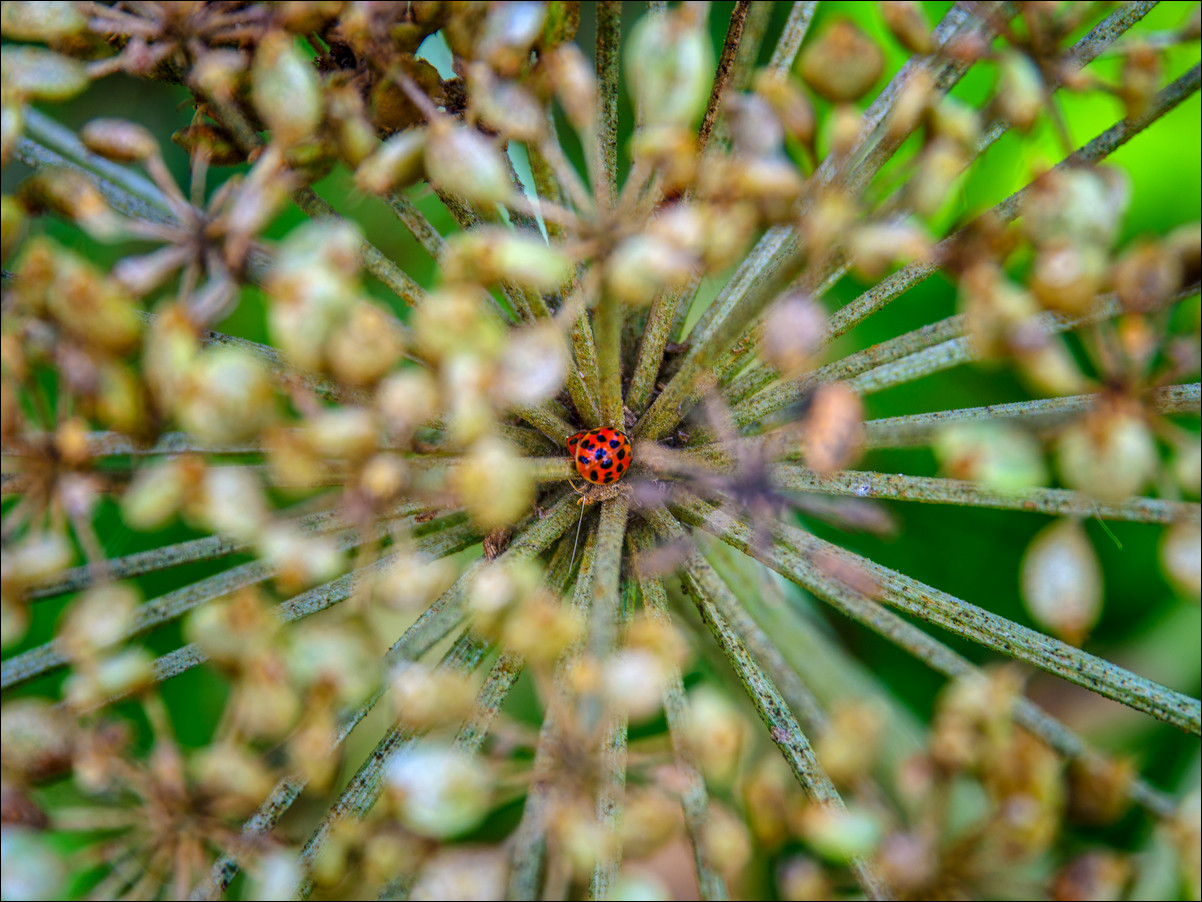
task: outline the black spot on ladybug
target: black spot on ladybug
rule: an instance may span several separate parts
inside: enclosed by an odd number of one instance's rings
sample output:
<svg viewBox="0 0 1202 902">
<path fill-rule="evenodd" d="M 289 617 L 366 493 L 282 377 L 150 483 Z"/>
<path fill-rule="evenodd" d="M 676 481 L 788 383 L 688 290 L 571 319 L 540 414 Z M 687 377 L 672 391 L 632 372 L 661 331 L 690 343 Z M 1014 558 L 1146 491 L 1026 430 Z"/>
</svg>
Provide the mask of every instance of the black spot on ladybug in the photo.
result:
<svg viewBox="0 0 1202 902">
<path fill-rule="evenodd" d="M 619 449 L 616 456 L 619 461 L 623 460 L 626 456 L 626 450 L 623 448 Z"/>
<path fill-rule="evenodd" d="M 609 440 L 608 444 L 610 448 L 618 448 L 621 443 L 617 438 Z"/>
<path fill-rule="evenodd" d="M 586 438 L 586 439 L 582 440 L 580 444 L 585 450 L 593 448 L 593 444 L 590 440 Z"/>
</svg>

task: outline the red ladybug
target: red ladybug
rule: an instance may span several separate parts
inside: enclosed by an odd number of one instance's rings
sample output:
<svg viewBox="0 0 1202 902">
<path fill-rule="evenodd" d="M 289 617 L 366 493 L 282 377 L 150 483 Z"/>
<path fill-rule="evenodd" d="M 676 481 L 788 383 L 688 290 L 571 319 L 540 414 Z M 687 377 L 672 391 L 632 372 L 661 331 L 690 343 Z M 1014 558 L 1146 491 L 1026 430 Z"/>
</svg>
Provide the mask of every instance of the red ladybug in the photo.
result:
<svg viewBox="0 0 1202 902">
<path fill-rule="evenodd" d="M 619 481 L 629 468 L 632 461 L 632 451 L 630 441 L 626 434 L 610 427 L 601 427 L 576 433 L 567 439 L 568 450 L 573 456 L 578 473 L 588 482 L 601 485 L 610 484 Z"/>
</svg>

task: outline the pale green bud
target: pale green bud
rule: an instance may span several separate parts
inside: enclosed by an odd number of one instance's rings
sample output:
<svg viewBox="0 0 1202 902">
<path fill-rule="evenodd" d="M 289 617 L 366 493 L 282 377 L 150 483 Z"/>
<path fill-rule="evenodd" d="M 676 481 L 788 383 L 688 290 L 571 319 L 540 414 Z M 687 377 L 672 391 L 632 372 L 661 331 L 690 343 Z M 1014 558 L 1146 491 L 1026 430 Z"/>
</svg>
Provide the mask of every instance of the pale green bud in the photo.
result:
<svg viewBox="0 0 1202 902">
<path fill-rule="evenodd" d="M 0 7 L 0 26 L 7 40 L 53 44 L 81 33 L 87 28 L 87 20 L 75 3 L 62 0 L 37 0 L 33 3 L 26 0 L 6 0 Z"/>
<path fill-rule="evenodd" d="M 857 808 L 839 809 L 832 805 L 815 804 L 806 809 L 802 817 L 802 832 L 809 845 L 823 857 L 834 862 L 844 863 L 872 854 L 882 838 L 882 827 L 869 812 Z"/>
<path fill-rule="evenodd" d="M 124 163 L 140 162 L 158 153 L 158 144 L 148 130 L 134 123 L 122 119 L 92 119 L 80 130 L 80 140 L 92 151 L 111 160 Z"/>
<path fill-rule="evenodd" d="M 424 159 L 426 140 L 426 130 L 414 128 L 400 132 L 378 146 L 355 170 L 355 184 L 360 190 L 375 194 L 383 194 L 410 186 L 420 180 L 424 172 Z"/>
<path fill-rule="evenodd" d="M 1044 528 L 1036 535 L 1025 552 L 1020 571 L 1020 582 L 1023 599 L 1028 610 L 1039 625 L 1070 644 L 1080 645 L 1100 617 L 1103 597 L 1101 568 L 1094 550 L 1080 523 L 1074 520 L 1061 519 Z"/>
<path fill-rule="evenodd" d="M 664 15 L 647 15 L 638 20 L 624 55 L 636 102 L 648 127 L 665 125 L 692 126 L 700 119 L 710 94 L 715 65 L 712 48 L 703 17 L 697 16 L 693 9 L 680 8 Z"/>
<path fill-rule="evenodd" d="M 186 386 L 176 404 L 176 413 L 181 426 L 203 441 L 219 444 L 235 443 L 255 437 L 275 416 L 275 400 L 271 378 L 257 358 L 237 348 L 214 346 L 202 351 L 190 368 Z"/>
<path fill-rule="evenodd" d="M 943 473 L 952 478 L 976 482 L 1001 491 L 1018 491 L 1047 484 L 1048 475 L 1041 447 L 1034 437 L 1019 428 L 998 422 L 979 422 L 954 425 L 940 431 L 932 444 Z"/>
<path fill-rule="evenodd" d="M 385 779 L 388 793 L 403 824 L 420 835 L 436 839 L 447 839 L 471 830 L 481 822 L 492 806 L 493 783 L 484 761 L 455 751 L 451 748 L 428 741 L 401 750 L 388 765 Z"/>
<path fill-rule="evenodd" d="M 1045 103 L 1045 92 L 1042 78 L 1035 62 L 1023 53 L 1012 51 L 1003 56 L 999 65 L 999 78 L 995 99 L 998 110 L 1010 123 L 1020 130 L 1026 131 L 1035 123 Z"/>
<path fill-rule="evenodd" d="M 298 49 L 292 36 L 282 32 L 271 32 L 261 41 L 256 50 L 252 72 L 253 98 L 256 110 L 271 132 L 272 140 L 286 146 L 294 145 L 311 136 L 320 123 L 322 115 L 321 81 L 311 63 Z"/>
<path fill-rule="evenodd" d="M 448 237 L 446 252 L 440 262 L 448 278 L 480 282 L 507 281 L 544 293 L 554 292 L 568 279 L 572 271 L 571 261 L 562 251 L 549 245 L 540 237 L 500 227 L 482 227 Z"/>
<path fill-rule="evenodd" d="M 804 48 L 798 62 L 798 71 L 815 92 L 835 103 L 847 103 L 857 100 L 874 86 L 883 69 L 884 58 L 878 44 L 849 19 L 838 19 Z"/>
<path fill-rule="evenodd" d="M 1153 436 L 1146 422 L 1137 414 L 1118 410 L 1114 411 L 1097 411 L 1067 427 L 1057 443 L 1058 466 L 1065 484 L 1101 500 L 1120 502 L 1138 494 L 1152 478 L 1158 469 L 1159 457 Z"/>
<path fill-rule="evenodd" d="M 2 75 L 0 81 L 5 99 L 13 97 L 51 102 L 62 102 L 70 99 L 86 89 L 90 81 L 83 63 L 43 48 L 10 45 L 5 47 Z"/>
<path fill-rule="evenodd" d="M 425 168 L 430 181 L 435 187 L 466 199 L 478 205 L 488 212 L 497 204 L 506 202 L 514 190 L 509 172 L 500 152 L 491 140 L 472 128 L 438 120 L 429 129 L 425 152 Z"/>
<path fill-rule="evenodd" d="M 87 658 L 120 642 L 128 633 L 140 602 L 139 594 L 132 586 L 122 583 L 113 583 L 94 587 L 84 592 L 69 606 L 58 632 L 58 639 L 66 655 L 75 660 Z"/>
</svg>

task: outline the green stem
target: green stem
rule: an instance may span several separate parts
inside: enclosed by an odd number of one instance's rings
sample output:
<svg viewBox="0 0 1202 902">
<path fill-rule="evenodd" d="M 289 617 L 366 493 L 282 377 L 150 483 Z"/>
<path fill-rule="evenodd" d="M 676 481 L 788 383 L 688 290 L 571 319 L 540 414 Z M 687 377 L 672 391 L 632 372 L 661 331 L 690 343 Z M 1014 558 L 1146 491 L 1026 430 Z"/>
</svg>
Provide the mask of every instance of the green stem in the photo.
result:
<svg viewBox="0 0 1202 902">
<path fill-rule="evenodd" d="M 686 828 L 692 848 L 700 896 L 705 900 L 724 900 L 728 898 L 725 882 L 712 863 L 708 826 L 710 818 L 709 800 L 704 780 L 698 768 L 687 735 L 689 714 L 687 698 L 679 670 L 674 668 L 664 684 L 664 709 L 677 770 L 682 780 L 681 802 Z M 670 627 L 667 595 L 661 579 L 640 573 L 636 577 L 645 610 L 653 620 Z M 632 556 L 645 558 L 655 551 L 654 536 L 645 524 L 640 523 L 630 533 Z"/>
<path fill-rule="evenodd" d="M 856 591 L 814 563 L 821 558 L 790 544 L 787 536 L 770 546 L 753 542 L 753 531 L 748 522 L 737 520 L 695 499 L 687 499 L 674 506 L 682 517 L 775 570 L 785 577 L 896 644 L 935 670 L 951 677 L 980 675 L 980 671 L 964 658 L 898 615 Z M 1086 758 L 1096 756 L 1078 736 L 1027 699 L 1018 699 L 1014 713 L 1018 722 L 1068 758 Z M 1136 777 L 1128 789 L 1132 799 L 1160 817 L 1171 817 L 1176 810 L 1175 802 Z"/>
<path fill-rule="evenodd" d="M 778 525 L 780 541 L 811 560 L 826 560 L 867 576 L 876 583 L 879 600 L 906 613 L 936 625 L 990 649 L 1022 661 L 1191 733 L 1202 732 L 1202 703 L 1067 644 L 1010 621 L 873 562 L 782 522 Z M 688 510 L 689 521 L 710 531 L 711 519 L 724 534 L 734 527 L 730 517 L 717 510 L 698 520 L 694 508 Z"/>
<path fill-rule="evenodd" d="M 929 444 L 933 436 L 950 425 L 967 422 L 1015 420 L 1032 429 L 1038 430 L 1058 426 L 1093 407 L 1099 399 L 1099 395 L 1088 394 L 970 408 L 956 409 L 870 420 L 865 423 L 865 447 L 870 449 L 910 447 Z M 1158 414 L 1183 413 L 1198 413 L 1200 409 L 1200 383 L 1163 386 L 1154 390 L 1148 400 L 1147 409 Z"/>
<path fill-rule="evenodd" d="M 799 783 L 816 803 L 840 810 L 845 809 L 841 796 L 819 763 L 811 745 L 785 699 L 746 644 L 746 635 L 728 619 L 725 612 L 738 608 L 737 602 L 727 587 L 697 551 L 691 550 L 681 571 L 699 612 L 746 691 L 768 731 Z M 862 858 L 852 862 L 852 869 L 868 897 L 872 899 L 890 898 L 890 894 L 872 867 Z M 685 534 L 679 523 L 661 507 L 648 512 L 647 519 L 660 535 L 671 542 Z"/>
<path fill-rule="evenodd" d="M 787 490 L 866 498 L 873 498 L 1034 512 L 1053 515 L 1086 518 L 1097 515 L 1100 519 L 1147 523 L 1199 522 L 1202 518 L 1202 506 L 1195 503 L 1169 501 L 1155 498 L 1136 497 L 1113 503 L 1097 501 L 1085 494 L 1061 489 L 1037 488 L 1012 491 L 1002 491 L 968 481 L 860 471 L 843 471 L 820 477 L 807 468 L 791 464 L 778 464 L 769 468 L 774 483 Z"/>
</svg>

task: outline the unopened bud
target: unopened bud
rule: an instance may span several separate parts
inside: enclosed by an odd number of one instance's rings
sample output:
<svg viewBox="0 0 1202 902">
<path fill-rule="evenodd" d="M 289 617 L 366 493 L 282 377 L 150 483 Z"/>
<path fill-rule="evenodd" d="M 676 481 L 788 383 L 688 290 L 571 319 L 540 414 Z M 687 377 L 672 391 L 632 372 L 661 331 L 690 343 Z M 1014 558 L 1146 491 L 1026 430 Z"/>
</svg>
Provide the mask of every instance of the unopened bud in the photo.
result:
<svg viewBox="0 0 1202 902">
<path fill-rule="evenodd" d="M 16 46 L 10 45 L 5 48 L 3 72 L 0 82 L 6 99 L 11 97 L 52 102 L 62 102 L 70 99 L 86 89 L 90 81 L 83 63 L 50 50 L 29 46 Z"/>
<path fill-rule="evenodd" d="M 714 66 L 712 46 L 702 20 L 691 10 L 682 7 L 661 15 L 646 15 L 639 20 L 630 38 L 625 60 L 637 106 L 649 126 L 673 125 L 690 126 L 695 124 L 703 112 L 710 93 Z"/>
<path fill-rule="evenodd" d="M 426 133 L 424 129 L 409 129 L 393 136 L 378 147 L 355 170 L 355 183 L 358 188 L 369 193 L 382 194 L 407 187 L 417 182 L 423 176 Z"/>
<path fill-rule="evenodd" d="M 479 205 L 487 211 L 497 204 L 505 202 L 513 192 L 513 185 L 507 168 L 498 149 L 488 138 L 470 127 L 437 121 L 429 129 L 425 152 L 425 168 L 431 182 L 437 188 L 462 197 Z"/>
<path fill-rule="evenodd" d="M 849 103 L 857 100 L 874 86 L 883 69 L 884 60 L 880 47 L 853 22 L 847 19 L 838 19 L 805 48 L 799 60 L 799 72 L 805 80 L 818 94 L 835 103 Z"/>
<path fill-rule="evenodd" d="M 117 119 L 94 119 L 87 123 L 80 132 L 80 139 L 90 150 L 111 160 L 124 163 L 140 162 L 157 153 L 158 144 L 148 130 L 131 122 Z"/>
<path fill-rule="evenodd" d="M 270 32 L 257 46 L 252 72 L 253 96 L 256 110 L 271 132 L 272 140 L 286 146 L 291 146 L 311 136 L 320 123 L 322 115 L 321 82 L 313 66 L 297 48 L 293 36 L 283 32 Z"/>
<path fill-rule="evenodd" d="M 1034 620 L 1055 635 L 1072 644 L 1081 644 L 1100 617 L 1102 602 L 1102 575 L 1096 554 L 1078 521 L 1064 519 L 1057 521 L 1040 531 L 1028 547 L 1022 563 L 1020 578 L 1023 599 Z"/>
</svg>

